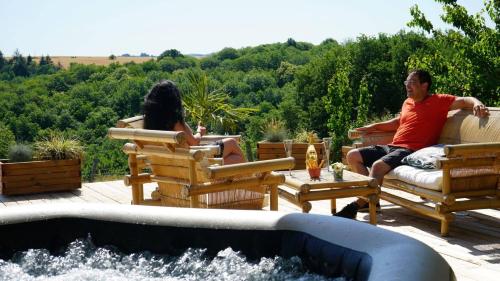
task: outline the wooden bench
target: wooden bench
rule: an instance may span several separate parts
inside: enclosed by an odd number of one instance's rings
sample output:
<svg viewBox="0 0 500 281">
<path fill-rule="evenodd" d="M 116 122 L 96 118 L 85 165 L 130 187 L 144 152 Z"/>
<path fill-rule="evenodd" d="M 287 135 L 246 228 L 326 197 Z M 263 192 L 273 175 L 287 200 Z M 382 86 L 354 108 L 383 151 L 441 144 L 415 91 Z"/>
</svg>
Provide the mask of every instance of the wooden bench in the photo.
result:
<svg viewBox="0 0 500 281">
<path fill-rule="evenodd" d="M 385 176 L 380 197 L 387 201 L 441 221 L 441 235 L 446 236 L 449 232 L 449 224 L 454 218 L 454 212 L 478 209 L 493 208 L 500 208 L 500 108 L 490 108 L 490 116 L 483 118 L 475 117 L 470 110 L 450 111 L 439 140 L 439 144 L 445 144 L 444 149 L 445 157 L 440 160 L 441 170 L 437 172 L 441 177 L 440 184 L 431 188 L 421 186 L 417 184 L 411 184 L 389 174 Z M 365 134 L 350 132 L 350 138 L 356 140 L 351 147 L 343 147 L 343 161 L 347 152 L 354 147 L 361 147 L 370 145 L 390 143 L 395 132 L 385 132 Z M 410 200 L 392 192 L 394 190 L 403 191 L 427 199 L 431 206 L 425 203 Z"/>
</svg>

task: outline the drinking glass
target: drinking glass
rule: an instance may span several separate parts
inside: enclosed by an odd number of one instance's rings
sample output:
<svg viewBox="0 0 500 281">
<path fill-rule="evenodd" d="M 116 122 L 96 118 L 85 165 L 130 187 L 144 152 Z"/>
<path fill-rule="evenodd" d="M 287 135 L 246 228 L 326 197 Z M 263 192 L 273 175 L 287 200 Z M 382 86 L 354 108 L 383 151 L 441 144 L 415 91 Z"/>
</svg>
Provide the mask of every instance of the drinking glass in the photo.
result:
<svg viewBox="0 0 500 281">
<path fill-rule="evenodd" d="M 329 159 L 331 146 L 332 144 L 332 138 L 330 137 L 325 137 L 327 138 L 323 138 L 323 142 L 325 147 L 325 153 L 326 159 L 327 171 L 330 171 Z"/>
<path fill-rule="evenodd" d="M 284 140 L 284 146 L 285 152 L 287 157 L 291 157 L 292 155 L 292 150 L 293 140 L 289 139 L 285 139 L 287 140 Z M 292 175 L 291 172 L 291 167 L 289 170 L 290 177 Z"/>
</svg>

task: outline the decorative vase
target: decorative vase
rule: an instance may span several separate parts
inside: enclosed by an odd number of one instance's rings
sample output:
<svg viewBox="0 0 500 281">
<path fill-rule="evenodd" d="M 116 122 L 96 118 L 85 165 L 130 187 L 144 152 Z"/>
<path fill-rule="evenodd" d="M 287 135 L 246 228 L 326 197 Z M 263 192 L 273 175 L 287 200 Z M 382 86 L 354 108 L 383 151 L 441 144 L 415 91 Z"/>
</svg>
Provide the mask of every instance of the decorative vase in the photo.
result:
<svg viewBox="0 0 500 281">
<path fill-rule="evenodd" d="M 309 168 L 308 171 L 311 179 L 319 179 L 320 177 L 321 172 L 321 168 L 317 167 L 319 168 Z"/>
<path fill-rule="evenodd" d="M 333 171 L 334 179 L 335 181 L 339 181 L 343 180 L 343 168 L 339 168 L 341 169 L 337 169 Z"/>
</svg>

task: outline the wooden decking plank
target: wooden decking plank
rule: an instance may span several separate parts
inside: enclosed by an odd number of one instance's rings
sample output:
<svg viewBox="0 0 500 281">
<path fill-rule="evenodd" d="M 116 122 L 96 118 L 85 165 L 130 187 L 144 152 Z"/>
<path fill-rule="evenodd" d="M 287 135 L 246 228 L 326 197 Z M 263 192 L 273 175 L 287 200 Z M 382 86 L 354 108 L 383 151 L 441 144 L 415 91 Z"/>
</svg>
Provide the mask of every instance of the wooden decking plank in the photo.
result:
<svg viewBox="0 0 500 281">
<path fill-rule="evenodd" d="M 57 194 L 59 198 L 63 198 L 72 202 L 77 203 L 85 203 L 86 201 L 78 196 L 71 192 L 59 192 L 55 194 Z"/>
<path fill-rule="evenodd" d="M 64 203 L 70 203 L 74 202 L 68 198 L 64 196 L 60 193 L 59 192 L 57 193 L 51 193 L 50 195 L 52 199 L 53 200 L 57 202 Z"/>
<path fill-rule="evenodd" d="M 9 206 L 18 205 L 16 200 L 12 198 L 16 196 L 12 196 L 0 195 L 0 200 L 4 206 L 8 207 Z"/>
<path fill-rule="evenodd" d="M 121 197 L 121 201 L 127 202 L 131 197 L 131 187 L 126 187 L 122 185 L 116 185 L 116 183 L 114 182 L 105 182 L 105 185 L 107 190 L 116 194 Z"/>
<path fill-rule="evenodd" d="M 130 202 L 131 195 L 130 197 L 129 197 L 113 189 L 111 185 L 109 185 L 101 183 L 97 184 L 98 183 L 91 185 L 87 185 L 88 188 L 93 190 L 94 191 L 99 193 L 103 196 L 107 197 L 119 203 L 125 203 Z"/>
<path fill-rule="evenodd" d="M 108 181 L 104 182 L 101 182 L 101 184 L 103 184 L 107 186 L 107 188 L 113 189 L 113 190 L 122 194 L 126 196 L 131 196 L 131 188 L 124 185 L 122 181 Z"/>
<path fill-rule="evenodd" d="M 81 190 L 80 191 L 80 196 L 84 197 L 85 198 L 90 202 L 106 203 L 119 204 L 119 202 L 108 197 L 104 196 L 100 193 L 97 192 L 85 185 L 83 185 Z"/>
</svg>

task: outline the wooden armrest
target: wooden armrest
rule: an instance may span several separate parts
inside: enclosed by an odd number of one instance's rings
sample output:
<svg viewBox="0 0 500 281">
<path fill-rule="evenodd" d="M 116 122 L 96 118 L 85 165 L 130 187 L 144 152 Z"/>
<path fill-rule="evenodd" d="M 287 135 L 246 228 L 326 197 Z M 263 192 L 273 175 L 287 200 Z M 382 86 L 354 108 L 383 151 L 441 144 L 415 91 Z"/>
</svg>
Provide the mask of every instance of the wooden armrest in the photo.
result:
<svg viewBox="0 0 500 281">
<path fill-rule="evenodd" d="M 206 135 L 201 137 L 200 144 L 209 144 L 225 138 L 231 138 L 235 139 L 239 144 L 241 137 L 241 135 Z"/>
<path fill-rule="evenodd" d="M 202 146 L 190 146 L 190 149 L 199 150 L 201 150 L 205 152 L 205 156 L 208 157 L 212 157 L 216 155 L 220 155 L 221 151 L 220 150 L 220 146 L 216 145 L 204 145 Z"/>
<path fill-rule="evenodd" d="M 475 167 L 494 166 L 496 162 L 496 156 L 492 156 L 482 155 L 484 156 L 472 157 L 468 157 L 470 158 L 465 157 L 443 158 L 439 160 L 442 168 L 469 168 L 474 169 Z"/>
<path fill-rule="evenodd" d="M 143 116 L 141 115 L 133 117 L 132 117 L 120 120 L 117 122 L 116 127 L 121 128 L 143 128 Z"/>
<path fill-rule="evenodd" d="M 205 156 L 205 152 L 201 150 L 191 149 L 178 148 L 173 152 L 168 150 L 161 147 L 149 147 L 139 148 L 136 144 L 128 143 L 122 147 L 123 152 L 127 154 L 140 154 L 148 156 L 151 155 L 170 158 L 172 159 L 176 159 L 193 160 L 198 162 L 202 160 Z"/>
<path fill-rule="evenodd" d="M 481 143 L 465 144 L 449 145 L 445 145 L 444 150 L 446 157 L 455 157 L 465 155 L 476 155 L 492 153 L 493 154 L 498 154 L 500 151 L 500 142 L 493 142 L 489 143 Z"/>
<path fill-rule="evenodd" d="M 212 167 L 207 167 L 206 172 L 208 178 L 213 179 L 217 179 L 240 175 L 256 173 L 261 172 L 268 172 L 276 170 L 284 170 L 293 168 L 295 164 L 295 160 L 292 156 L 287 158 L 284 158 L 244 163 Z"/>
<path fill-rule="evenodd" d="M 139 129 L 119 128 L 110 128 L 108 131 L 108 137 L 115 139 L 122 139 L 142 141 L 156 142 L 165 143 L 180 144 L 184 144 L 186 141 L 185 132 L 170 131 L 150 130 Z"/>
</svg>

